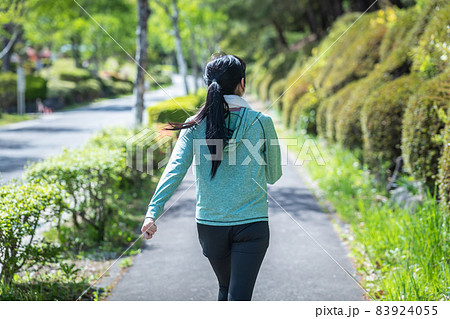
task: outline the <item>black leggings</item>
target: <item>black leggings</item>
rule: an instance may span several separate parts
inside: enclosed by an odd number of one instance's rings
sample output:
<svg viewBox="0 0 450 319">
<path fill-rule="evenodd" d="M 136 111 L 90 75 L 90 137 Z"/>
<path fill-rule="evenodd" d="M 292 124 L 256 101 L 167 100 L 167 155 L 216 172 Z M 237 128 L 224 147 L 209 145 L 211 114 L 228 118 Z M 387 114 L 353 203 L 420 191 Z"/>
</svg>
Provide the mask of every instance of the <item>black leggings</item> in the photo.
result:
<svg viewBox="0 0 450 319">
<path fill-rule="evenodd" d="M 267 249 L 269 245 L 269 227 L 267 221 L 262 221 L 232 226 L 213 226 L 197 223 L 197 227 L 199 240 L 203 250 L 203 254 L 207 257 L 217 277 L 219 284 L 219 288 L 218 301 L 234 300 L 251 300 L 254 287 L 260 267 L 264 258 Z"/>
</svg>

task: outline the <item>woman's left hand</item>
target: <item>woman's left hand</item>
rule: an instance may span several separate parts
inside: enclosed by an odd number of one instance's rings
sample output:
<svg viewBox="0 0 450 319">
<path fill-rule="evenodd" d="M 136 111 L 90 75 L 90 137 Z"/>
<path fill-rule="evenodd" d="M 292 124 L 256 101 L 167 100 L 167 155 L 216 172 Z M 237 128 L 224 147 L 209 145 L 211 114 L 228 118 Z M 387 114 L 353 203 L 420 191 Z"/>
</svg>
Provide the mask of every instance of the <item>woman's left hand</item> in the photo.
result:
<svg viewBox="0 0 450 319">
<path fill-rule="evenodd" d="M 151 218 L 146 218 L 143 225 L 141 229 L 141 231 L 143 234 L 145 239 L 148 240 L 152 238 L 154 234 L 157 230 L 157 227 L 154 220 Z"/>
</svg>

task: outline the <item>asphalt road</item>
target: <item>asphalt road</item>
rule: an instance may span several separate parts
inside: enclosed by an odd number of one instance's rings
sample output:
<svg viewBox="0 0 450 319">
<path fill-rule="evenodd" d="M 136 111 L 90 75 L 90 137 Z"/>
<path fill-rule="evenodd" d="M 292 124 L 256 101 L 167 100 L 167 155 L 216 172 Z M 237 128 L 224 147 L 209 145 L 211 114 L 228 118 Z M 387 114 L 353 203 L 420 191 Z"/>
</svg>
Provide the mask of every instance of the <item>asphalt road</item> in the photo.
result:
<svg viewBox="0 0 450 319">
<path fill-rule="evenodd" d="M 363 300 L 363 292 L 348 274 L 343 271 L 305 232 L 298 223 L 343 267 L 351 273 L 355 272 L 345 247 L 334 230 L 329 215 L 324 213 L 305 184 L 296 167 L 292 163 L 283 167 L 283 177 L 274 185 L 269 185 L 269 224 L 271 235 L 271 241 L 254 290 L 253 300 Z M 166 205 L 167 212 L 157 221 L 158 231 L 153 238 L 145 243 L 142 253 L 135 257 L 133 264 L 118 282 L 107 300 L 217 300 L 218 286 L 214 273 L 206 258 L 202 255 L 195 222 L 195 179 L 191 169 L 174 195 Z M 284 160 L 288 157 L 287 152 L 282 152 Z"/>
<path fill-rule="evenodd" d="M 29 162 L 34 162 L 59 153 L 65 148 L 71 148 L 83 145 L 94 133 L 107 126 L 123 125 L 128 126 L 133 125 L 135 100 L 134 96 L 107 100 L 91 104 L 72 110 L 43 115 L 38 119 L 13 124 L 0 127 L 0 184 L 3 184 L 14 178 L 21 178 L 24 166 Z M 159 101 L 169 99 L 168 95 L 173 97 L 183 95 L 184 92 L 180 76 L 173 76 L 174 86 L 145 93 L 145 105 L 150 105 Z M 144 111 L 144 120 L 147 115 Z M 191 85 L 193 80 L 190 78 Z"/>
</svg>

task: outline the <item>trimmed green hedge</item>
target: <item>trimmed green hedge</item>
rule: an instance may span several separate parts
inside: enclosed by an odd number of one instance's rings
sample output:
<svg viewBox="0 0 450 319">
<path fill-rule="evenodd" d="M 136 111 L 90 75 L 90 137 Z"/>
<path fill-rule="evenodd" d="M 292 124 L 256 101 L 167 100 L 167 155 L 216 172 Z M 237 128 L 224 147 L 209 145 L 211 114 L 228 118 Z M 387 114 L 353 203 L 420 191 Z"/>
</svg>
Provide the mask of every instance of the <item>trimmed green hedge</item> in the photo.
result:
<svg viewBox="0 0 450 319">
<path fill-rule="evenodd" d="M 48 82 L 48 98 L 58 98 L 60 104 L 65 105 L 74 103 L 87 102 L 98 98 L 102 96 L 102 87 L 100 81 L 93 79 L 88 79 L 90 80 L 76 82 L 68 81 L 52 80 Z"/>
<path fill-rule="evenodd" d="M 273 83 L 284 77 L 287 73 L 291 69 L 295 62 L 302 53 L 298 51 L 296 52 L 282 52 L 278 54 L 268 62 L 267 71 L 264 73 L 264 77 L 261 81 L 258 88 L 258 94 L 260 99 L 264 101 L 268 100 L 270 96 L 270 89 Z"/>
<path fill-rule="evenodd" d="M 424 32 L 420 38 L 418 47 L 413 50 L 413 62 L 412 69 L 422 73 L 427 77 L 431 77 L 443 71 L 449 67 L 450 51 L 449 41 L 450 37 L 450 30 L 448 26 L 450 25 L 450 2 L 441 0 L 437 2 L 432 14 L 432 18 L 427 25 Z"/>
<path fill-rule="evenodd" d="M 332 142 L 336 142 L 336 125 L 339 118 L 339 113 L 342 107 L 347 104 L 349 100 L 355 89 L 353 84 L 346 86 L 330 97 L 324 100 L 320 108 L 320 118 L 318 118 L 318 124 L 321 128 L 318 128 L 319 133 L 324 137 L 326 137 L 328 141 Z"/>
<path fill-rule="evenodd" d="M 335 124 L 335 138 L 338 143 L 346 147 L 354 149 L 361 149 L 363 145 L 361 123 L 360 117 L 362 108 L 369 95 L 376 90 L 378 86 L 382 84 L 385 79 L 378 72 L 372 72 L 369 76 L 349 84 L 336 94 L 342 91 L 342 94 L 346 99 L 343 105 L 337 110 Z"/>
<path fill-rule="evenodd" d="M 396 158 L 401 155 L 401 136 L 404 111 L 409 98 L 417 89 L 421 80 L 415 75 L 407 75 L 396 79 L 381 86 L 368 97 L 361 111 L 361 124 L 363 135 L 363 155 L 364 161 L 372 171 L 382 178 L 387 172 L 387 176 L 391 175 L 391 171 L 394 167 Z"/>
<path fill-rule="evenodd" d="M 282 118 L 284 123 L 290 128 L 293 123 L 292 118 L 292 114 L 294 107 L 298 101 L 303 95 L 307 93 L 316 91 L 317 87 L 314 86 L 314 80 L 318 73 L 317 69 L 312 68 L 307 71 L 305 65 L 303 68 L 295 69 L 292 73 L 287 79 L 285 83 L 286 83 L 285 92 L 281 98 L 283 106 L 282 111 Z M 292 84 L 291 88 L 289 86 Z"/>
<path fill-rule="evenodd" d="M 282 111 L 283 106 L 282 105 L 282 98 L 281 96 L 285 90 L 285 79 L 280 79 L 272 84 L 269 90 L 269 100 L 271 101 L 271 105 L 275 108 L 280 111 Z"/>
<path fill-rule="evenodd" d="M 379 57 L 379 48 L 383 37 L 387 29 L 387 24 L 395 18 L 395 14 L 391 7 L 387 9 L 365 14 L 356 24 L 354 28 L 349 28 L 345 35 L 336 42 L 326 59 L 328 63 L 326 63 L 319 74 L 318 82 L 325 96 L 329 96 L 343 87 L 348 83 L 368 75 L 378 61 Z"/>
<path fill-rule="evenodd" d="M 439 197 L 441 201 L 442 207 L 448 211 L 450 207 L 450 108 L 447 113 L 447 121 L 444 131 L 444 144 L 439 164 L 439 176 L 438 181 Z"/>
<path fill-rule="evenodd" d="M 3 110 L 7 110 L 11 108 L 17 104 L 17 75 L 12 72 L 8 72 L 4 73 L 0 73 L 0 115 Z M 25 79 L 26 83 L 25 97 L 27 102 L 34 102 L 38 98 L 45 99 L 47 94 L 47 83 L 45 79 L 41 77 L 30 75 L 26 75 Z"/>
<path fill-rule="evenodd" d="M 317 135 L 317 131 L 316 116 L 317 111 L 320 101 L 315 92 L 308 92 L 302 96 L 298 102 L 294 106 L 292 113 L 291 127 L 297 130 L 301 130 L 305 133 L 313 135 Z"/>
<path fill-rule="evenodd" d="M 133 83 L 125 82 L 121 82 L 115 81 L 112 86 L 113 90 L 112 94 L 114 95 L 127 94 L 132 94 L 134 88 Z"/>
<path fill-rule="evenodd" d="M 443 144 L 441 131 L 445 128 L 445 115 L 449 107 L 450 95 L 450 70 L 422 83 L 416 94 L 412 97 L 407 106 L 403 120 L 402 141 L 402 153 L 406 168 L 416 179 L 423 181 L 433 190 L 438 172 L 438 162 Z"/>
<path fill-rule="evenodd" d="M 436 6 L 443 3 L 443 0 L 429 0 L 423 7 L 415 6 L 405 10 L 401 10 L 397 19 L 382 42 L 380 52 L 381 61 L 379 67 L 380 71 L 396 77 L 409 73 L 413 62 L 412 58 L 414 55 L 412 51 L 418 46 L 420 38 L 430 19 L 435 13 Z"/>
<path fill-rule="evenodd" d="M 35 102 L 36 98 L 45 99 L 47 95 L 47 82 L 44 78 L 36 76 L 31 75 L 27 75 L 26 78 L 26 100 L 29 101 Z"/>
<path fill-rule="evenodd" d="M 98 80 L 94 79 L 90 79 L 86 80 L 77 82 L 75 88 L 73 92 L 75 99 L 76 103 L 77 102 L 91 101 L 101 97 L 102 93 L 101 84 Z"/>
<path fill-rule="evenodd" d="M 51 80 L 48 83 L 48 91 L 47 98 L 57 98 L 61 105 L 67 104 L 71 104 L 75 102 L 75 98 L 73 93 L 77 84 L 69 81 Z"/>
<path fill-rule="evenodd" d="M 59 76 L 60 80 L 65 81 L 79 82 L 91 79 L 92 77 L 91 73 L 87 70 L 78 68 L 68 68 L 70 69 L 65 69 L 60 71 Z"/>
<path fill-rule="evenodd" d="M 193 94 L 175 98 L 160 102 L 154 105 L 147 108 L 149 119 L 149 124 L 159 123 L 178 122 L 183 122 L 189 117 L 197 113 L 199 107 L 204 103 L 205 99 L 204 91 L 203 91 L 197 95 Z"/>
<path fill-rule="evenodd" d="M 317 135 L 322 138 L 326 138 L 327 134 L 327 126 L 326 128 L 327 122 L 327 108 L 332 102 L 333 96 L 332 96 L 323 100 L 320 104 L 317 110 L 316 119 L 316 123 Z"/>
</svg>

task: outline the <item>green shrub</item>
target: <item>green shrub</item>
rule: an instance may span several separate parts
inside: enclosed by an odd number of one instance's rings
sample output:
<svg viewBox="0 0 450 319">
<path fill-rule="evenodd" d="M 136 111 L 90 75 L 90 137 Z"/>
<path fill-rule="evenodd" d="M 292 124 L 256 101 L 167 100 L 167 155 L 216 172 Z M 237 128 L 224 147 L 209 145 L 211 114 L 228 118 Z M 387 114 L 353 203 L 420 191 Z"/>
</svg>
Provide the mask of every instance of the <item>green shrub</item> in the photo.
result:
<svg viewBox="0 0 450 319">
<path fill-rule="evenodd" d="M 372 86 L 366 82 L 370 82 L 372 85 L 376 83 L 372 79 L 364 78 L 349 84 L 342 89 L 345 94 L 349 94 L 347 101 L 344 101 L 337 113 L 335 125 L 336 141 L 343 146 L 351 149 L 362 148 L 362 135 L 360 117 L 361 110 L 364 97 L 360 90 L 367 91 L 365 93 L 369 94 L 367 88 Z"/>
<path fill-rule="evenodd" d="M 114 150 L 120 150 L 126 151 L 126 141 L 134 135 L 138 133 L 138 131 L 129 129 L 121 126 L 111 127 L 105 128 L 98 132 L 92 137 L 88 141 L 86 144 L 87 147 L 102 148 Z"/>
<path fill-rule="evenodd" d="M 247 70 L 247 83 L 249 91 L 253 92 L 257 94 L 260 82 L 264 79 L 267 72 L 267 68 L 269 61 L 269 57 L 264 57 L 249 66 Z"/>
<path fill-rule="evenodd" d="M 8 72 L 4 73 L 0 73 L 0 115 L 2 110 L 6 110 L 11 107 L 15 105 L 17 101 L 17 75 L 12 72 Z"/>
<path fill-rule="evenodd" d="M 81 81 L 77 82 L 75 88 L 73 92 L 75 99 L 76 103 L 77 102 L 91 101 L 100 97 L 101 97 L 102 92 L 101 87 L 101 85 L 99 81 L 95 79 L 87 79 L 89 80 Z"/>
<path fill-rule="evenodd" d="M 61 105 L 67 104 L 71 104 L 75 102 L 74 92 L 76 85 L 74 82 L 57 80 L 51 80 L 47 83 L 48 87 L 48 91 L 47 96 L 49 98 L 57 98 Z"/>
<path fill-rule="evenodd" d="M 277 110 L 282 111 L 282 95 L 285 89 L 285 79 L 281 79 L 272 84 L 269 90 L 269 95 L 270 105 L 273 105 Z"/>
<path fill-rule="evenodd" d="M 134 87 L 132 83 L 126 82 L 117 82 L 117 81 L 112 84 L 113 93 L 114 95 L 125 94 L 129 94 L 133 93 L 133 89 Z"/>
<path fill-rule="evenodd" d="M 191 94 L 192 95 L 188 95 L 160 102 L 154 105 L 147 108 L 149 119 L 149 124 L 156 123 L 183 122 L 190 116 L 194 115 L 197 111 L 199 106 L 204 102 L 204 96 Z"/>
<path fill-rule="evenodd" d="M 149 73 L 152 75 L 153 79 L 149 78 L 148 80 L 150 84 L 150 86 L 152 86 L 156 88 L 159 88 L 159 86 L 166 86 L 172 84 L 172 79 L 170 75 L 171 74 L 161 74 L 155 73 L 157 74 Z M 157 84 L 152 80 L 154 79 L 158 84 Z"/>
<path fill-rule="evenodd" d="M 321 122 L 320 123 L 321 128 L 319 130 L 322 136 L 326 137 L 329 142 L 336 142 L 336 130 L 337 122 L 339 119 L 339 113 L 343 106 L 347 104 L 351 96 L 354 92 L 355 87 L 354 83 L 346 86 L 330 97 L 324 100 L 321 106 L 323 114 L 319 115 L 325 117 L 317 120 Z M 323 124 L 322 120 L 326 121 Z"/>
<path fill-rule="evenodd" d="M 302 131 L 307 134 L 313 135 L 317 135 L 316 116 L 318 106 L 320 102 L 317 96 L 314 92 L 308 92 L 302 96 L 294 107 L 292 112 L 291 127 Z"/>
<path fill-rule="evenodd" d="M 58 250 L 55 246 L 42 240 L 35 240 L 36 230 L 39 224 L 46 221 L 52 221 L 58 218 L 60 212 L 58 208 L 62 199 L 59 190 L 57 186 L 44 183 L 37 179 L 35 183 L 20 184 L 13 182 L 0 187 L 0 262 L 1 266 L 0 281 L 8 286 L 11 283 L 14 276 L 24 266 L 31 266 L 37 264 L 43 264 L 56 261 Z"/>
<path fill-rule="evenodd" d="M 317 90 L 317 88 L 314 84 L 314 80 L 317 75 L 318 71 L 316 68 L 307 69 L 307 66 L 303 66 L 302 68 L 298 69 L 294 69 L 290 74 L 286 80 L 285 92 L 281 99 L 281 102 L 283 106 L 282 111 L 282 118 L 284 122 L 289 128 L 291 124 L 292 114 L 295 105 L 301 97 L 305 94 L 309 92 L 313 92 Z"/>
<path fill-rule="evenodd" d="M 316 119 L 316 127 L 318 136 L 323 137 L 321 138 L 326 138 L 327 134 L 327 130 L 326 126 L 327 122 L 326 120 L 327 110 L 328 105 L 332 102 L 333 96 L 332 96 L 323 100 L 319 105 L 317 110 Z"/>
<path fill-rule="evenodd" d="M 173 67 L 170 65 L 152 65 L 149 71 L 148 70 L 149 73 L 159 85 L 164 86 L 166 86 L 172 84 L 172 79 L 171 75 L 173 72 Z M 150 85 L 156 88 L 160 88 L 159 87 L 151 78 L 148 78 Z M 133 65 L 133 66 L 135 70 L 135 66 Z M 134 77 L 132 79 L 134 82 Z"/>
<path fill-rule="evenodd" d="M 399 13 L 399 16 L 381 43 L 380 52 L 381 61 L 378 69 L 383 73 L 396 77 L 409 73 L 413 62 L 411 51 L 418 46 L 420 38 L 428 22 L 435 12 L 435 8 L 438 3 L 442 3 L 443 0 L 429 0 L 423 8 L 417 6 L 409 8 Z"/>
<path fill-rule="evenodd" d="M 440 209 L 435 198 L 424 196 L 424 201 L 416 206 L 413 213 L 411 208 L 400 207 L 386 196 L 386 191 L 373 181 L 369 173 L 355 155 L 355 151 L 346 149 L 336 144 L 320 150 L 328 167 L 325 171 L 321 165 L 309 165 L 305 166 L 339 216 L 350 225 L 354 239 L 350 243 L 362 284 L 372 297 L 384 300 L 446 300 L 448 293 L 448 279 L 450 275 L 450 266 L 447 259 L 450 254 L 450 243 L 447 238 L 450 231 L 450 220 L 448 216 L 448 209 Z"/>
<path fill-rule="evenodd" d="M 446 1 L 439 1 L 435 7 L 432 14 L 432 18 L 427 25 L 424 32 L 420 38 L 418 47 L 413 50 L 413 69 L 422 73 L 427 77 L 431 77 L 449 67 L 450 52 L 450 48 L 448 44 L 450 37 L 450 30 L 448 26 L 450 25 L 450 3 Z"/>
<path fill-rule="evenodd" d="M 356 13 L 350 13 L 342 16 L 335 21 L 326 37 L 320 42 L 318 46 L 312 49 L 312 55 L 307 58 L 300 57 L 292 67 L 285 81 L 285 90 L 287 90 L 283 96 L 281 101 L 283 110 L 282 117 L 283 121 L 289 125 L 293 108 L 302 95 L 308 92 L 317 91 L 320 98 L 324 98 L 327 96 L 321 96 L 320 87 L 320 78 L 323 77 L 323 71 L 331 62 L 327 58 L 330 54 L 331 50 L 327 50 L 357 18 Z"/>
<path fill-rule="evenodd" d="M 439 195 L 441 202 L 441 206 L 448 211 L 450 207 L 450 108 L 447 113 L 447 123 L 444 130 L 444 144 L 439 164 L 439 176 L 438 183 Z"/>
<path fill-rule="evenodd" d="M 386 24 L 396 17 L 391 8 L 384 10 L 379 10 L 375 12 L 366 14 L 356 23 L 355 27 L 349 29 L 347 33 L 335 44 L 327 57 L 328 63 L 324 65 L 320 72 L 317 80 L 320 84 L 320 88 L 324 90 L 324 94 L 327 96 L 338 90 L 350 82 L 359 78 L 365 77 L 373 68 L 379 57 L 379 47 L 382 39 L 387 29 Z"/>
<path fill-rule="evenodd" d="M 102 96 L 102 83 L 95 79 L 90 79 L 82 81 L 77 82 L 56 80 L 53 79 L 48 82 L 48 92 L 47 96 L 50 98 L 57 98 L 61 105 L 66 105 L 76 103 L 91 101 L 98 98 Z"/>
<path fill-rule="evenodd" d="M 81 222 L 85 223 L 92 231 L 97 242 L 103 241 L 107 224 L 117 208 L 117 200 L 120 194 L 120 185 L 126 166 L 126 160 L 123 149 L 89 148 L 65 150 L 62 154 L 52 157 L 27 167 L 25 175 L 28 181 L 43 180 L 53 185 L 58 185 L 69 198 L 61 206 L 62 210 L 69 212 L 72 216 L 73 225 L 79 230 Z"/>
<path fill-rule="evenodd" d="M 408 41 L 411 41 L 411 31 L 414 27 L 417 22 L 419 15 L 417 8 L 413 7 L 407 9 L 399 10 L 395 10 L 394 12 L 396 16 L 395 20 L 388 24 L 388 29 L 383 38 L 380 45 L 379 52 L 380 57 L 380 61 L 384 61 L 388 59 L 391 54 L 396 51 L 403 51 L 402 47 L 408 46 Z"/>
<path fill-rule="evenodd" d="M 26 90 L 25 94 L 27 102 L 28 101 L 32 101 L 34 102 L 37 98 L 44 99 L 46 98 L 47 94 L 47 82 L 44 78 L 36 76 L 28 75 L 26 77 Z"/>
<path fill-rule="evenodd" d="M 281 78 L 283 78 L 289 71 L 295 62 L 298 57 L 304 53 L 296 50 L 296 52 L 283 52 L 279 53 L 273 58 L 269 61 L 267 71 L 264 78 L 260 83 L 258 90 L 259 98 L 264 101 L 268 100 L 270 96 L 269 93 L 271 85 Z"/>
<path fill-rule="evenodd" d="M 65 69 L 60 71 L 59 76 L 60 80 L 65 81 L 79 82 L 88 80 L 92 78 L 92 76 L 88 70 L 77 68 L 73 68 L 69 69 Z"/>
<path fill-rule="evenodd" d="M 65 150 L 62 154 L 31 165 L 26 169 L 25 178 L 31 181 L 38 179 L 47 181 L 55 185 L 59 185 L 66 199 L 61 203 L 60 208 L 70 220 L 65 221 L 60 227 L 49 232 L 45 236 L 78 253 L 82 251 L 94 249 L 94 253 L 102 249 L 111 252 L 117 252 L 136 238 L 136 229 L 142 221 L 142 213 L 148 203 L 148 196 L 156 181 L 136 168 L 138 158 L 142 163 L 142 169 L 148 168 L 147 153 L 136 155 L 136 146 L 127 149 L 129 139 L 140 132 L 121 127 L 113 127 L 104 129 L 92 137 L 82 149 Z M 167 148 L 171 145 L 163 144 L 153 154 L 153 166 L 149 168 L 148 174 L 157 175 L 163 171 L 157 166 L 167 155 Z M 155 142 L 151 139 L 147 146 Z"/>
<path fill-rule="evenodd" d="M 409 102 L 403 119 L 402 140 L 401 149 L 406 168 L 416 179 L 424 181 L 433 192 L 437 174 L 438 174 L 438 163 L 443 145 L 443 141 L 441 132 L 445 126 L 445 115 L 449 107 L 450 95 L 450 70 L 422 83 L 416 94 L 413 95 Z"/>
<path fill-rule="evenodd" d="M 131 169 L 136 162 L 136 148 L 134 144 L 133 149 L 127 149 L 127 141 L 131 140 L 131 138 L 139 134 L 139 131 L 135 129 L 134 130 L 119 126 L 117 127 L 109 127 L 102 130 L 95 134 L 86 144 L 86 148 L 93 148 L 111 150 L 121 150 L 123 157 L 127 157 L 127 164 L 129 167 L 122 172 L 120 187 L 123 192 L 128 192 L 134 188 L 140 188 L 143 183 L 143 179 L 147 177 L 145 174 L 135 169 Z M 157 153 L 153 154 L 154 158 L 154 166 L 163 159 L 166 154 L 166 147 L 159 147 Z M 142 157 L 143 165 L 147 163 L 146 154 L 143 154 L 144 158 Z M 152 169 L 159 169 L 155 166 Z"/>
<path fill-rule="evenodd" d="M 403 115 L 409 98 L 416 90 L 420 81 L 416 75 L 407 75 L 396 79 L 383 85 L 373 92 L 367 99 L 361 111 L 361 124 L 363 135 L 363 155 L 364 161 L 372 171 L 376 173 L 379 177 L 383 177 L 385 168 L 388 177 L 391 171 L 395 164 L 396 158 L 402 154 L 400 149 L 402 124 Z"/>
</svg>

